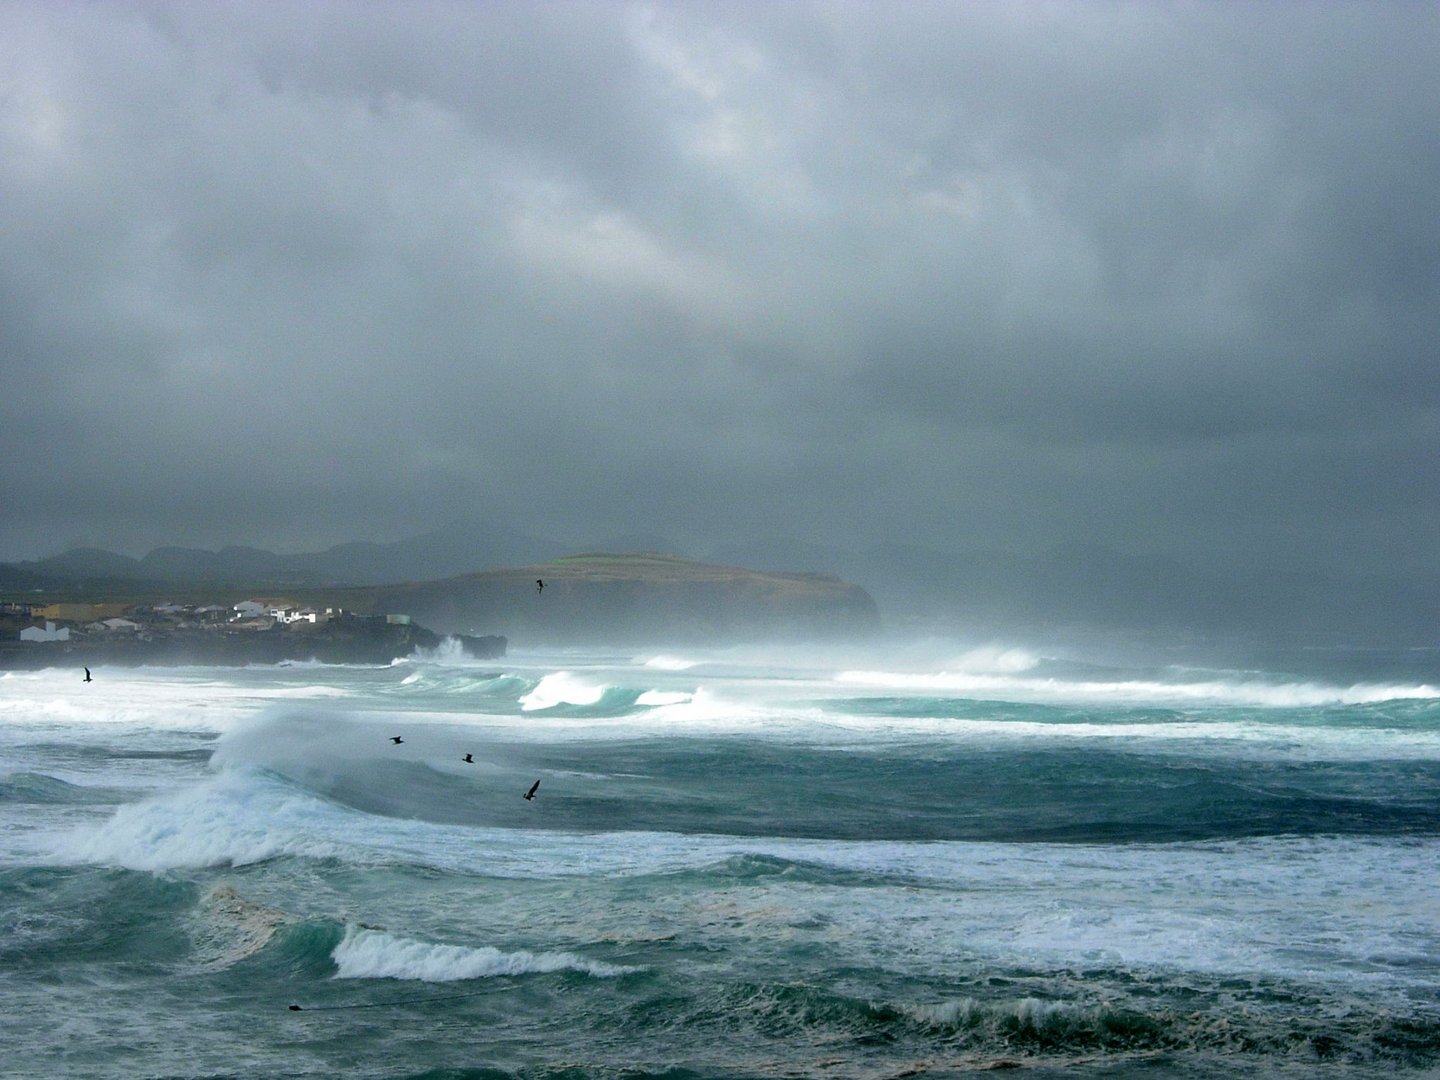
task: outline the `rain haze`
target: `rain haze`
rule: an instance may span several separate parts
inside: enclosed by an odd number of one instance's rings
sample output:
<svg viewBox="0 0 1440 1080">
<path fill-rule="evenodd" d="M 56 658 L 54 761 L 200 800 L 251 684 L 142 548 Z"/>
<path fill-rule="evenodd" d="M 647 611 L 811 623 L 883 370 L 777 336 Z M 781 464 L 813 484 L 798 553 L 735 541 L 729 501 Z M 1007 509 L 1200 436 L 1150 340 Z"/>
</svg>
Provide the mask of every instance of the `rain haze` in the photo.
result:
<svg viewBox="0 0 1440 1080">
<path fill-rule="evenodd" d="M 309 552 L 350 541 L 398 542 L 464 518 L 579 549 L 621 536 L 658 537 L 687 554 L 804 551 L 833 564 L 789 567 L 859 573 L 845 555 L 894 549 L 1029 560 L 1057 551 L 1106 552 L 1107 566 L 1166 566 L 1232 587 L 1283 571 L 1434 597 L 1440 496 L 1440 7 L 1430 4 L 305 3 L 4 3 L 0 17 L 0 561 L 35 560 L 83 544 L 137 556 L 161 544 Z"/>
</svg>

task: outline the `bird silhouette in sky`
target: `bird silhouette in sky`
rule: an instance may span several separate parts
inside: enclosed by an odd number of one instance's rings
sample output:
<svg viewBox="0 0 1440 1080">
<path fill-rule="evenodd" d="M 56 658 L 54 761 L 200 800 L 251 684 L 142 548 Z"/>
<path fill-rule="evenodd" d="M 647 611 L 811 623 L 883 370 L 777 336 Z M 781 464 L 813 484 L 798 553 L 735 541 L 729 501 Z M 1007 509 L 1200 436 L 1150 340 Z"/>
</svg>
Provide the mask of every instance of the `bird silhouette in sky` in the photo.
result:
<svg viewBox="0 0 1440 1080">
<path fill-rule="evenodd" d="M 397 735 L 390 738 L 393 744 L 400 745 L 403 741 L 402 737 Z"/>
<path fill-rule="evenodd" d="M 463 759 L 464 763 L 473 763 L 473 757 L 471 753 L 466 753 Z"/>
<path fill-rule="evenodd" d="M 543 592 L 543 588 L 545 587 L 544 583 L 542 579 L 536 579 L 537 590 L 537 594 Z"/>
<path fill-rule="evenodd" d="M 537 779 L 527 792 L 522 796 L 527 800 L 531 800 L 535 797 L 537 789 L 540 785 L 540 780 Z"/>
<path fill-rule="evenodd" d="M 89 668 L 85 666 L 85 676 L 83 681 L 88 683 L 92 681 L 91 673 Z"/>
</svg>

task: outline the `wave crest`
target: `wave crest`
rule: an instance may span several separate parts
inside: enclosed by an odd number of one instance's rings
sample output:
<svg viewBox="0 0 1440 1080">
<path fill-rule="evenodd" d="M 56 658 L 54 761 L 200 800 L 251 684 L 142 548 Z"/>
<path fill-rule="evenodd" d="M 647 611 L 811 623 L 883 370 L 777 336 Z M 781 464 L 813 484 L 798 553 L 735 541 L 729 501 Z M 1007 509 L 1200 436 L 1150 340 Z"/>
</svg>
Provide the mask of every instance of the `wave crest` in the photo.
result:
<svg viewBox="0 0 1440 1080">
<path fill-rule="evenodd" d="M 332 954 L 339 978 L 386 978 L 432 982 L 446 982 L 472 979 L 570 971 L 601 978 L 611 978 L 641 969 L 592 961 L 568 952 L 533 953 L 525 950 L 505 952 L 489 946 L 475 948 L 431 943 L 398 937 L 385 932 L 351 925 Z"/>
<path fill-rule="evenodd" d="M 121 806 L 110 819 L 95 828 L 83 828 L 62 839 L 56 856 L 78 862 L 154 871 L 249 865 L 288 855 L 328 858 L 344 854 L 343 846 L 316 837 L 316 825 L 337 812 L 318 799 L 254 770 L 236 770 L 170 795 Z"/>
<path fill-rule="evenodd" d="M 536 711 L 552 708 L 558 705 L 593 705 L 600 701 L 608 687 L 588 682 L 564 670 L 548 674 L 530 691 L 518 700 L 523 711 Z"/>
</svg>

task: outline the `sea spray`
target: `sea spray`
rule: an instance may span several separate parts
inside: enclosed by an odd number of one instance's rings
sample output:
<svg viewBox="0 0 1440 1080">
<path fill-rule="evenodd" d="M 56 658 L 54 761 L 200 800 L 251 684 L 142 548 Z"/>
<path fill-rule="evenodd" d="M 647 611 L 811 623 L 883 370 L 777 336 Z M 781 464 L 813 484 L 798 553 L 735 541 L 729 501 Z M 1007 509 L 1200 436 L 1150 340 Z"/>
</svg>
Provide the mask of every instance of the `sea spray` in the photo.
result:
<svg viewBox="0 0 1440 1080">
<path fill-rule="evenodd" d="M 109 820 L 97 826 L 83 826 L 57 839 L 56 857 L 66 862 L 121 866 L 129 869 L 155 871 L 251 865 L 284 855 L 302 855 L 314 858 L 335 858 L 347 850 L 344 844 L 323 838 L 325 820 L 338 811 L 324 803 L 258 771 L 234 770 L 168 795 L 121 806 Z"/>
<path fill-rule="evenodd" d="M 567 672 L 562 671 L 547 675 L 528 693 L 520 698 L 520 706 L 525 711 L 542 711 L 562 704 L 579 705 L 592 705 L 601 699 L 607 688 L 603 685 L 596 685 Z"/>
</svg>

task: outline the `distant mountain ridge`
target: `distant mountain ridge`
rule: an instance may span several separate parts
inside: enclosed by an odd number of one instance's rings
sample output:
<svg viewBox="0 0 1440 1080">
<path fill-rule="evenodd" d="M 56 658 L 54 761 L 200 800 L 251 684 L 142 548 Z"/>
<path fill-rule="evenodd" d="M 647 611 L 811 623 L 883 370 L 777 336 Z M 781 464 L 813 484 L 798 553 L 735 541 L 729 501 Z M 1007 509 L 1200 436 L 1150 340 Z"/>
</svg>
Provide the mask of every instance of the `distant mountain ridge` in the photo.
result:
<svg viewBox="0 0 1440 1080">
<path fill-rule="evenodd" d="M 158 547 L 139 559 L 95 548 L 76 548 L 48 558 L 0 566 L 0 588 L 62 587 L 85 581 L 132 582 L 149 584 L 374 585 L 441 579 L 505 565 L 545 560 L 568 553 L 567 547 L 508 528 L 461 520 L 426 534 L 389 543 L 361 541 L 339 544 L 319 552 L 285 555 L 254 547 L 228 546 L 217 551 L 177 546 Z"/>
</svg>

